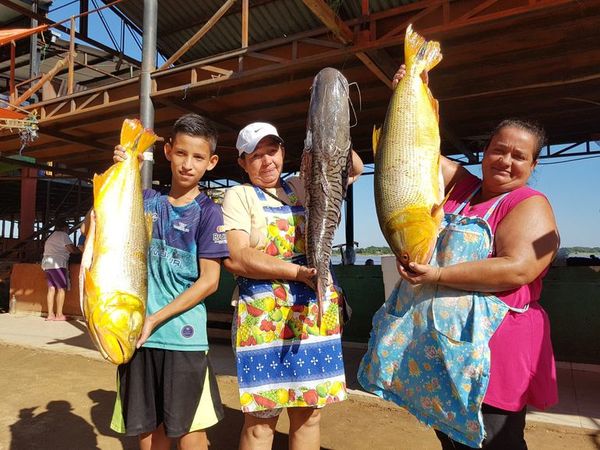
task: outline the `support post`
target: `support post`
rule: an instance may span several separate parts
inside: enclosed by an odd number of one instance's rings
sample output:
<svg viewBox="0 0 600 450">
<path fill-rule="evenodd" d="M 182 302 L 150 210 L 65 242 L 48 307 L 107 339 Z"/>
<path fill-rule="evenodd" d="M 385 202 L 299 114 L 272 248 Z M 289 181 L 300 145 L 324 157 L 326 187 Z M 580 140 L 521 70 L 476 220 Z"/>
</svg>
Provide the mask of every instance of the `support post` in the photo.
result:
<svg viewBox="0 0 600 450">
<path fill-rule="evenodd" d="M 34 79 L 39 73 L 39 61 L 37 47 L 37 33 L 33 33 L 30 38 L 30 55 L 31 61 L 30 65 L 29 78 Z M 31 28 L 36 28 L 38 25 L 38 21 L 35 17 L 38 12 L 38 0 L 33 0 L 31 7 L 32 13 L 31 24 Z"/>
<path fill-rule="evenodd" d="M 20 212 L 19 235 L 19 240 L 22 240 L 34 233 L 34 224 L 36 216 L 36 200 L 37 178 L 37 170 L 29 168 L 21 168 L 21 199 Z"/>
<path fill-rule="evenodd" d="M 152 83 L 151 74 L 156 68 L 157 13 L 158 5 L 157 0 L 144 0 L 143 33 L 142 65 L 140 79 L 140 119 L 145 128 L 154 128 L 154 108 L 151 97 L 152 91 Z M 144 154 L 144 162 L 142 168 L 142 185 L 143 189 L 150 189 L 152 186 L 153 162 L 153 147 Z"/>
<path fill-rule="evenodd" d="M 353 185 L 349 185 L 347 188 L 346 197 L 345 219 L 346 233 L 346 245 L 344 259 L 344 264 L 353 265 L 356 257 L 354 246 L 354 225 L 353 202 Z"/>
</svg>

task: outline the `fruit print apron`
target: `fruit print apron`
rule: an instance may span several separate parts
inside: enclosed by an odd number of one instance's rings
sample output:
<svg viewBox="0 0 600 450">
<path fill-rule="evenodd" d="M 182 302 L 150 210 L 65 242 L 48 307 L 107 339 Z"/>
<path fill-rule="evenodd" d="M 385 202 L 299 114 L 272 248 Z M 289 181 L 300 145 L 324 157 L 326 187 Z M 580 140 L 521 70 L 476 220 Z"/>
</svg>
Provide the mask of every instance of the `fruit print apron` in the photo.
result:
<svg viewBox="0 0 600 450">
<path fill-rule="evenodd" d="M 283 280 L 254 280 L 238 276 L 239 298 L 236 321 L 236 358 L 241 407 L 243 412 L 250 412 L 289 407 L 322 407 L 326 404 L 346 399 L 347 395 L 342 354 L 338 303 L 340 298 L 334 287 L 329 289 L 323 303 L 324 312 L 321 327 L 317 326 L 318 304 L 315 291 L 303 283 Z M 298 264 L 306 265 L 304 233 L 305 226 L 304 209 L 287 183 L 282 178 L 281 183 L 292 204 L 275 207 L 268 205 L 263 191 L 255 187 L 256 194 L 262 204 L 267 223 L 267 244 L 264 251 L 272 256 Z"/>
<path fill-rule="evenodd" d="M 490 363 L 489 341 L 508 311 L 524 312 L 528 309 L 511 308 L 494 295 L 459 290 L 440 285 L 427 285 L 413 286 L 401 280 L 384 304 L 375 315 L 368 350 L 360 364 L 358 380 L 366 390 L 404 407 L 422 422 L 439 430 L 454 440 L 472 447 L 480 447 L 485 435 L 481 407 L 489 383 Z M 446 214 L 430 264 L 441 267 L 487 258 L 492 250 L 493 236 L 487 220 L 504 196 L 500 196 L 483 217 L 461 217 L 460 213 L 477 190 L 451 214 Z"/>
</svg>

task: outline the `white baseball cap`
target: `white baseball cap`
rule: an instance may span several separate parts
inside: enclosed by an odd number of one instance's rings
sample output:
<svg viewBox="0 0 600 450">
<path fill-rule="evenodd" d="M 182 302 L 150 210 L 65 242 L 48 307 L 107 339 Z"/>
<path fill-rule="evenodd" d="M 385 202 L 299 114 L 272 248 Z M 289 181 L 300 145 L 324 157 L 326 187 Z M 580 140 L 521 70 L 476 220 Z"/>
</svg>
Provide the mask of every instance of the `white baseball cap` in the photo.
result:
<svg viewBox="0 0 600 450">
<path fill-rule="evenodd" d="M 283 140 L 279 135 L 276 128 L 272 124 L 261 122 L 255 122 L 246 126 L 239 132 L 236 144 L 236 149 L 237 147 L 240 156 L 244 153 L 252 153 L 255 149 L 258 143 L 264 138 L 268 136 L 271 136 L 283 144 Z"/>
</svg>

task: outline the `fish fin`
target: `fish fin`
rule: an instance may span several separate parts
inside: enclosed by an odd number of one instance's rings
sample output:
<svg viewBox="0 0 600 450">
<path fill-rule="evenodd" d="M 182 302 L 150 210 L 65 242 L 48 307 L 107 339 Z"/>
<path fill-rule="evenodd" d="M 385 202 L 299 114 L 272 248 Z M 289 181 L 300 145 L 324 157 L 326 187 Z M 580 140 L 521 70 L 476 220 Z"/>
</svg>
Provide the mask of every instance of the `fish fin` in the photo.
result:
<svg viewBox="0 0 600 450">
<path fill-rule="evenodd" d="M 381 127 L 374 126 L 373 128 L 372 141 L 373 155 L 375 156 L 377 152 L 377 147 L 379 140 L 381 132 Z"/>
<path fill-rule="evenodd" d="M 310 175 L 311 173 L 312 157 L 312 153 L 310 147 L 305 147 L 302 155 L 300 171 L 301 173 L 301 179 L 305 180 L 305 182 L 312 179 Z M 306 189 L 307 196 L 310 190 Z"/>
<path fill-rule="evenodd" d="M 86 268 L 83 268 L 81 276 L 83 292 L 82 297 L 81 295 L 82 302 L 81 306 L 82 312 L 86 321 L 90 319 L 89 315 L 90 311 L 87 310 L 86 302 L 85 299 L 90 297 L 90 295 L 96 291 L 96 285 L 90 271 Z"/>
<path fill-rule="evenodd" d="M 146 230 L 147 234 L 148 242 L 150 242 L 152 238 L 153 228 L 153 218 L 152 213 L 149 212 L 145 212 L 144 214 Z"/>
<path fill-rule="evenodd" d="M 102 190 L 104 186 L 109 182 L 109 180 L 116 169 L 116 164 L 115 164 L 101 174 L 94 174 L 93 181 L 93 196 L 95 205 L 98 200 L 100 199 Z"/>
<path fill-rule="evenodd" d="M 346 196 L 348 188 L 348 181 L 350 177 L 352 169 L 352 145 L 349 141 L 347 149 L 343 152 L 347 154 L 346 162 L 346 166 L 342 172 L 342 198 L 346 200 Z M 338 226 L 341 220 L 341 213 L 338 222 Z"/>
<path fill-rule="evenodd" d="M 83 315 L 86 316 L 84 308 L 85 302 L 84 303 L 85 295 L 85 272 L 90 269 L 93 259 L 95 235 L 95 217 L 92 212 L 92 218 L 89 225 L 83 252 L 82 254 L 80 266 L 79 281 L 80 307 Z"/>
<path fill-rule="evenodd" d="M 439 42 L 433 41 L 428 41 L 412 29 L 412 24 L 409 25 L 406 30 L 404 47 L 407 70 L 408 72 L 412 66 L 416 66 L 415 71 L 419 74 L 423 71 L 429 71 L 437 65 L 442 59 L 442 55 Z"/>
<path fill-rule="evenodd" d="M 439 219 L 439 220 L 443 219 L 444 212 L 443 211 L 443 207 L 448 200 L 450 195 L 454 188 L 454 186 L 452 186 L 444 198 L 440 203 L 433 206 L 432 209 L 431 213 L 432 217 L 440 218 Z"/>
</svg>

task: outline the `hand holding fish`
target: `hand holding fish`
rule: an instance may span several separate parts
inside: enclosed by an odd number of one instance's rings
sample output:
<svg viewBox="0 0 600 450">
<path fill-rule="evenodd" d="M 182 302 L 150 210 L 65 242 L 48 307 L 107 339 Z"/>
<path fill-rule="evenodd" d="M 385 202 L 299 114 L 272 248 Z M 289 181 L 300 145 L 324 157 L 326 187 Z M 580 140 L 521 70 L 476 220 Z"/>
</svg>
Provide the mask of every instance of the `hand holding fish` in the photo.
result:
<svg viewBox="0 0 600 450">
<path fill-rule="evenodd" d="M 113 162 L 116 163 L 122 162 L 126 160 L 127 159 L 127 155 L 126 151 L 124 147 L 120 145 L 116 145 L 114 148 L 113 157 Z M 142 163 L 143 163 L 144 158 L 143 154 L 141 154 L 137 156 L 141 164 Z"/>
<path fill-rule="evenodd" d="M 146 341 L 150 336 L 154 330 L 154 328 L 159 324 L 155 320 L 153 314 L 145 318 L 143 327 L 139 338 L 136 344 L 136 349 L 139 349 Z"/>
<path fill-rule="evenodd" d="M 316 291 L 316 283 L 317 269 L 313 268 L 305 267 L 307 266 L 298 265 L 297 268 L 296 281 L 302 282 L 304 283 Z"/>
<path fill-rule="evenodd" d="M 406 74 L 406 65 L 402 64 L 397 71 L 394 76 L 392 80 L 392 87 L 395 88 L 400 81 Z M 424 70 L 421 74 L 421 78 L 426 85 L 428 84 L 428 72 Z"/>
<path fill-rule="evenodd" d="M 398 271 L 401 277 L 412 285 L 433 284 L 439 284 L 441 277 L 442 268 L 425 264 L 419 264 L 412 261 L 409 265 L 410 271 L 406 270 L 397 259 L 396 263 Z"/>
</svg>

